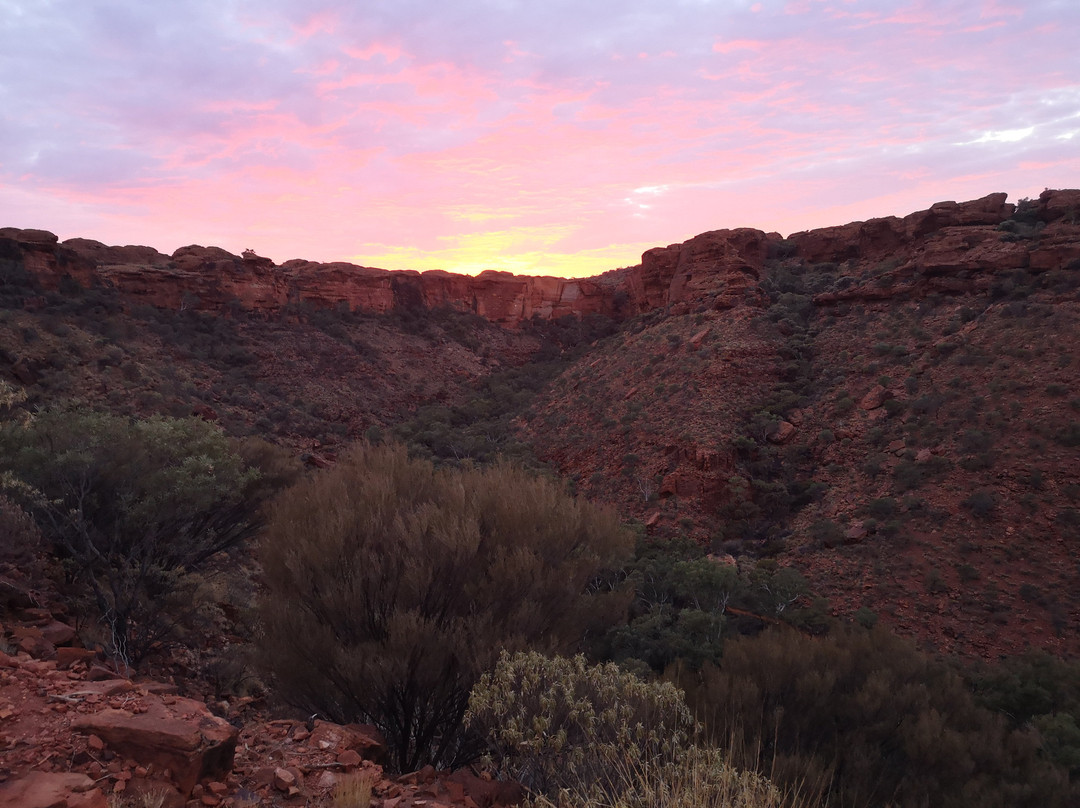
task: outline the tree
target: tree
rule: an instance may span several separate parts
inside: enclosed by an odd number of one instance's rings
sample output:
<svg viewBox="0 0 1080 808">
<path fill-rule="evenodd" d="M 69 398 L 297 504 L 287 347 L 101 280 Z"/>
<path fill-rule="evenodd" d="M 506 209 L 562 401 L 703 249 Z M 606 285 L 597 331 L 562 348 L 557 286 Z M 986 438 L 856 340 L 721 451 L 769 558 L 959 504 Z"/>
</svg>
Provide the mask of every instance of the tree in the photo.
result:
<svg viewBox="0 0 1080 808">
<path fill-rule="evenodd" d="M 470 687 L 495 661 L 501 649 L 536 648 L 552 652 L 572 651 L 586 632 L 608 623 L 608 614 L 626 609 L 621 595 L 596 584 L 602 572 L 619 564 L 629 552 L 631 540 L 612 513 L 568 496 L 557 484 L 503 463 L 484 469 L 438 470 L 429 462 L 409 459 L 403 446 L 361 446 L 345 456 L 334 468 L 299 483 L 280 498 L 272 512 L 262 554 L 267 590 L 261 609 L 264 624 L 263 657 L 283 696 L 290 702 L 338 722 L 371 721 L 385 733 L 396 768 L 409 771 L 426 762 L 446 766 L 472 757 L 477 749 L 461 728 Z"/>
<path fill-rule="evenodd" d="M 9 491 L 35 518 L 73 583 L 86 586 L 109 632 L 110 650 L 124 663 L 137 663 L 155 642 L 168 635 L 175 625 L 167 606 L 171 597 L 191 585 L 191 575 L 214 555 L 243 541 L 257 529 L 256 498 L 247 496 L 260 476 L 231 451 L 227 440 L 218 428 L 201 420 L 158 417 L 139 420 L 81 410 L 54 409 L 40 413 L 24 424 L 7 424 L 0 431 L 0 472 L 8 472 Z"/>
</svg>

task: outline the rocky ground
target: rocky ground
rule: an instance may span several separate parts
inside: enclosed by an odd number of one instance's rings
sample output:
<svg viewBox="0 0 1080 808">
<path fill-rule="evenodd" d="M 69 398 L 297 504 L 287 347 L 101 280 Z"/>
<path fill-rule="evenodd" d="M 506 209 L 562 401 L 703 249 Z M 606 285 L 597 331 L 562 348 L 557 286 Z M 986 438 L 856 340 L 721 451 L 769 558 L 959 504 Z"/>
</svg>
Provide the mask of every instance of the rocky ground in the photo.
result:
<svg viewBox="0 0 1080 808">
<path fill-rule="evenodd" d="M 375 808 L 489 808 L 517 803 L 522 793 L 516 784 L 496 782 L 472 769 L 438 773 L 430 767 L 399 777 L 388 777 L 380 764 L 386 751 L 377 729 L 367 725 L 340 726 L 319 720 L 272 719 L 242 698 L 216 705 L 218 716 L 202 701 L 182 696 L 174 683 L 128 677 L 95 652 L 75 646 L 75 629 L 56 619 L 48 609 L 22 608 L 5 623 L 3 634 L 8 653 L 0 652 L 0 808 L 254 808 L 258 806 L 333 806 L 337 808 L 364 808 L 366 796 Z"/>
</svg>

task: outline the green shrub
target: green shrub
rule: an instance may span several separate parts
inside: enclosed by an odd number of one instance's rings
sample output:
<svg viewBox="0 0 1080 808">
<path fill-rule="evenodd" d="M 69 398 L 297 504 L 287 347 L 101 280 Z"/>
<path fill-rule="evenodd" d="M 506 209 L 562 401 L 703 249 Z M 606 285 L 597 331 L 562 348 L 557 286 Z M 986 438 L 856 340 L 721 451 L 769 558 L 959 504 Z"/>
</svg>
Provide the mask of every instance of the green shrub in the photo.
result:
<svg viewBox="0 0 1080 808">
<path fill-rule="evenodd" d="M 54 409 L 42 412 L 26 425 L 8 423 L 0 433 L 0 467 L 23 484 L 10 490 L 35 519 L 65 565 L 68 577 L 88 588 L 94 605 L 109 630 L 110 651 L 126 663 L 137 663 L 156 641 L 168 635 L 176 624 L 172 611 L 191 596 L 192 575 L 213 556 L 253 535 L 257 527 L 257 498 L 252 495 L 259 475 L 234 453 L 220 429 L 202 420 L 156 417 L 141 421 L 87 411 Z"/>
<path fill-rule="evenodd" d="M 503 463 L 483 470 L 438 470 L 428 461 L 410 460 L 402 446 L 361 446 L 344 456 L 335 467 L 303 481 L 281 496 L 273 509 L 262 550 L 267 594 L 260 606 L 264 624 L 262 656 L 285 700 L 340 723 L 373 722 L 386 735 L 395 769 L 409 771 L 424 763 L 447 765 L 467 760 L 476 753 L 461 727 L 469 689 L 494 663 L 501 648 L 572 651 L 587 630 L 605 629 L 626 607 L 621 595 L 597 591 L 596 574 L 625 560 L 632 540 L 613 514 L 566 495 L 558 485 Z"/>
<path fill-rule="evenodd" d="M 744 599 L 748 585 L 739 575 L 736 568 L 704 557 L 704 550 L 690 540 L 657 542 L 643 542 L 626 570 L 627 583 L 635 589 L 628 622 L 612 629 L 594 643 L 593 652 L 626 667 L 649 667 L 658 673 L 676 659 L 682 659 L 692 666 L 698 666 L 705 660 L 719 660 L 722 650 L 722 637 L 725 627 L 724 613 L 729 602 Z"/>
<path fill-rule="evenodd" d="M 979 489 L 971 494 L 960 503 L 975 515 L 982 518 L 986 518 L 990 516 L 997 504 L 997 500 L 996 496 L 992 491 L 985 489 Z"/>
<path fill-rule="evenodd" d="M 31 517 L 16 502 L 0 494 L 0 571 L 19 571 L 25 574 L 40 571 L 39 555 L 42 550 L 42 538 L 38 527 Z M 0 477 L 0 489 L 16 484 L 11 478 L 5 480 Z"/>
<path fill-rule="evenodd" d="M 673 754 L 690 740 L 694 722 L 679 690 L 669 683 L 647 683 L 611 664 L 588 666 L 584 657 L 550 658 L 535 652 L 510 655 L 504 651 L 493 672 L 482 676 L 470 694 L 467 718 L 469 728 L 488 738 L 488 755 L 498 775 L 516 779 L 533 792 L 553 797 L 565 788 L 587 797 L 617 797 L 627 786 L 617 781 L 617 761 L 627 760 L 634 764 L 657 762 Z"/>
<path fill-rule="evenodd" d="M 581 656 L 572 659 L 548 658 L 536 653 L 503 654 L 493 672 L 482 677 L 471 693 L 467 717 L 470 729 L 483 735 L 487 742 L 487 763 L 497 775 L 519 781 L 532 791 L 526 804 L 540 808 L 621 808 L 778 808 L 798 801 L 786 799 L 771 783 L 756 774 L 734 770 L 720 750 L 689 743 L 697 731 L 680 691 L 666 683 L 647 683 L 612 664 L 589 666 Z"/>
<path fill-rule="evenodd" d="M 1000 717 L 977 705 L 959 675 L 878 626 L 871 631 L 856 626 L 816 638 L 778 629 L 729 641 L 720 667 L 706 665 L 699 674 L 678 673 L 673 680 L 685 689 L 688 703 L 716 742 L 729 746 L 732 766 L 768 772 L 778 786 L 823 782 L 832 806 L 982 806 L 1002 808 L 1073 805 L 1067 772 L 1041 757 L 1039 736 L 1029 728 L 1010 729 Z"/>
<path fill-rule="evenodd" d="M 1054 434 L 1054 439 L 1061 444 L 1068 447 L 1073 447 L 1080 446 L 1080 422 L 1073 421 L 1060 429 Z"/>
<path fill-rule="evenodd" d="M 871 629 L 878 623 L 878 615 L 867 607 L 863 606 L 856 611 L 853 616 L 856 623 L 867 629 Z"/>
<path fill-rule="evenodd" d="M 810 535 L 817 542 L 829 548 L 835 547 L 842 543 L 844 536 L 844 532 L 842 528 L 832 520 L 825 519 L 816 521 L 810 526 L 809 531 Z"/>
<path fill-rule="evenodd" d="M 893 516 L 897 513 L 898 507 L 895 499 L 888 497 L 872 499 L 865 507 L 865 511 L 868 515 L 878 519 L 887 519 Z"/>
</svg>

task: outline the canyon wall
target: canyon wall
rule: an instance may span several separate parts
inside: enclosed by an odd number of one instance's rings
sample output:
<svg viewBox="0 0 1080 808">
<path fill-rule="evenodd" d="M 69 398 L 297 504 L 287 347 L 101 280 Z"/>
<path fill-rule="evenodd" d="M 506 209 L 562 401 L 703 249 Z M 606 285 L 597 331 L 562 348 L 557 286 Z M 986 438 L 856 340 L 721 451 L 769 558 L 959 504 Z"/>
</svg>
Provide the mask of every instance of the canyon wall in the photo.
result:
<svg viewBox="0 0 1080 808">
<path fill-rule="evenodd" d="M 185 246 L 168 256 L 143 246 L 110 246 L 80 237 L 60 242 L 54 234 L 41 230 L 0 229 L 0 265 L 29 272 L 45 290 L 58 290 L 67 278 L 87 288 L 99 285 L 117 288 L 131 303 L 225 312 L 235 310 L 274 312 L 291 303 L 381 313 L 405 309 L 457 308 L 511 327 L 527 319 L 600 314 L 619 319 L 667 306 L 674 314 L 694 308 L 725 309 L 741 304 L 762 305 L 765 300 L 759 284 L 767 272 L 769 259 L 799 257 L 810 263 L 888 262 L 887 280 L 817 296 L 821 306 L 846 299 L 871 299 L 931 291 L 970 291 L 997 271 L 1013 269 L 1047 270 L 1066 266 L 1080 257 L 1080 190 L 1047 191 L 1018 210 L 1000 192 L 966 203 L 943 202 L 904 217 L 887 217 L 782 236 L 747 228 L 706 232 L 685 242 L 645 251 L 639 265 L 584 279 L 524 276 L 488 270 L 474 277 L 439 271 L 391 271 L 338 262 L 325 264 L 293 259 L 280 265 L 249 253 L 239 257 L 217 247 Z"/>
</svg>

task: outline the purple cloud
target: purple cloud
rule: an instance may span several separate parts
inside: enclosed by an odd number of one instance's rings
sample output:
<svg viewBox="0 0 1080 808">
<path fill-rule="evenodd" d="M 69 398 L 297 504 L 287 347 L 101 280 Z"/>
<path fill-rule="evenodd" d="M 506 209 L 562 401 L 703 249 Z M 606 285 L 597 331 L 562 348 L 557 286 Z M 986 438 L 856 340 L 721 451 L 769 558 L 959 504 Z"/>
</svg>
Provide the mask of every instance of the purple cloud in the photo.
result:
<svg viewBox="0 0 1080 808">
<path fill-rule="evenodd" d="M 1080 180 L 1080 61 L 1073 41 L 1080 9 L 1052 0 L 1007 6 L 997 2 L 849 2 L 845 0 L 662 3 L 657 0 L 529 3 L 514 0 L 356 3 L 289 0 L 169 3 L 0 0 L 0 206 L 11 212 L 5 224 L 56 228 L 46 214 L 101 240 L 148 241 L 163 249 L 194 241 L 323 259 L 407 256 L 419 266 L 482 266 L 481 245 L 498 245 L 486 260 L 501 266 L 507 250 L 521 249 L 522 265 L 543 272 L 547 254 L 560 271 L 599 271 L 604 260 L 631 264 L 642 249 L 722 226 L 749 225 L 790 230 L 835 222 L 821 216 L 903 214 L 939 199 L 1006 190 L 1017 196 Z M 578 269 L 568 270 L 575 252 L 587 257 Z"/>
</svg>

